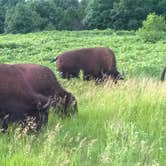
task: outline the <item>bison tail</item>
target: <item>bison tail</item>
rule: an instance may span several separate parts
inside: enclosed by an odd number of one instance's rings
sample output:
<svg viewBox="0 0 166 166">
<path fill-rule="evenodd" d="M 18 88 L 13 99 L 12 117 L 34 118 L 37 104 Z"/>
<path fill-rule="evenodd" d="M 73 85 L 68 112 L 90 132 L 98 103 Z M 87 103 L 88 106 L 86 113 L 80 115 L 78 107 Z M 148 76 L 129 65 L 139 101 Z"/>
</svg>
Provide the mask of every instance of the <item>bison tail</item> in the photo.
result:
<svg viewBox="0 0 166 166">
<path fill-rule="evenodd" d="M 49 62 L 51 63 L 55 62 L 58 58 L 59 57 L 57 57 L 53 59 Z"/>
<path fill-rule="evenodd" d="M 166 72 L 166 68 L 165 66 L 161 74 L 161 81 L 164 81 Z"/>
</svg>

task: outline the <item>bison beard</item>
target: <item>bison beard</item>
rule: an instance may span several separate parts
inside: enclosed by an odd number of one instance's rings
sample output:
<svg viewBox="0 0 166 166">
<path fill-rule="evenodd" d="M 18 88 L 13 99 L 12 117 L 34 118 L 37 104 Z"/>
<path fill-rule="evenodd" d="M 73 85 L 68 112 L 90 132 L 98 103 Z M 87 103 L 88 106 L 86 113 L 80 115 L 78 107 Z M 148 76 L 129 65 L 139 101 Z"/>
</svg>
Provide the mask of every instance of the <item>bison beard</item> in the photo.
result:
<svg viewBox="0 0 166 166">
<path fill-rule="evenodd" d="M 112 81 L 117 82 L 117 80 L 124 79 L 124 77 L 117 71 L 116 64 L 116 59 L 114 54 L 112 50 L 108 48 L 98 47 L 96 48 L 85 48 L 77 50 L 69 51 L 63 53 L 59 55 L 54 59 L 53 58 L 52 62 L 56 61 L 56 65 L 58 70 L 61 74 L 62 78 L 66 78 L 68 79 L 72 77 L 79 77 L 79 73 L 82 69 L 84 77 L 83 75 L 84 80 L 89 80 L 92 78 L 96 80 L 104 80 L 104 77 L 109 77 L 109 76 L 114 80 Z"/>
<path fill-rule="evenodd" d="M 43 123 L 46 123 L 48 119 L 48 112 L 50 104 L 50 99 L 40 94 L 34 92 L 28 84 L 24 78 L 24 77 L 21 72 L 12 65 L 2 64 L 0 64 L 0 115 L 2 130 L 6 130 L 8 127 L 8 123 L 16 122 L 17 123 L 23 123 L 26 121 L 27 117 L 31 117 L 34 118 L 37 125 L 37 129 L 39 129 Z"/>
</svg>

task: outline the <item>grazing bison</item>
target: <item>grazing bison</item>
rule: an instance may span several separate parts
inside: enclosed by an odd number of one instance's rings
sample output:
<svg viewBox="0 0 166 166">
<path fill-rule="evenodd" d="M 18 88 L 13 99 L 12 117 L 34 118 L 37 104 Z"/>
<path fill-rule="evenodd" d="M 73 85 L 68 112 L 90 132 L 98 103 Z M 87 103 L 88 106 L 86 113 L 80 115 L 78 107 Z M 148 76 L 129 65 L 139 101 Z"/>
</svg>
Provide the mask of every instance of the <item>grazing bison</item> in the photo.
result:
<svg viewBox="0 0 166 166">
<path fill-rule="evenodd" d="M 61 74 L 62 78 L 79 77 L 79 73 L 81 69 L 82 70 L 84 75 L 84 79 L 87 80 L 91 78 L 97 79 L 101 79 L 105 78 L 102 76 L 111 76 L 112 78 L 115 82 L 119 79 L 124 79 L 122 75 L 117 71 L 116 64 L 116 59 L 114 54 L 112 50 L 108 48 L 99 47 L 97 48 L 86 48 L 70 51 L 65 52 L 59 55 L 59 56 L 52 60 L 52 62 L 56 61 L 56 65 L 58 70 Z"/>
<path fill-rule="evenodd" d="M 8 123 L 12 122 L 25 123 L 28 116 L 29 117 L 33 117 L 36 123 L 36 129 L 39 129 L 43 123 L 46 123 L 48 119 L 48 112 L 50 104 L 50 99 L 40 94 L 34 92 L 25 79 L 23 75 L 14 65 L 0 64 L 0 118 L 3 131 L 4 129 L 5 131 L 8 127 Z"/>
<path fill-rule="evenodd" d="M 29 83 L 34 91 L 48 97 L 50 96 L 54 99 L 53 100 L 52 106 L 58 110 L 62 115 L 67 115 L 74 114 L 76 111 L 77 113 L 77 102 L 75 98 L 72 94 L 68 92 L 63 88 L 61 86 L 58 82 L 55 75 L 54 74 L 48 67 L 40 66 L 42 65 L 30 64 L 15 64 L 14 66 L 21 71 L 24 76 L 25 80 Z"/>
<path fill-rule="evenodd" d="M 161 75 L 161 81 L 164 81 L 166 73 L 166 67 L 164 67 L 162 72 Z"/>
</svg>

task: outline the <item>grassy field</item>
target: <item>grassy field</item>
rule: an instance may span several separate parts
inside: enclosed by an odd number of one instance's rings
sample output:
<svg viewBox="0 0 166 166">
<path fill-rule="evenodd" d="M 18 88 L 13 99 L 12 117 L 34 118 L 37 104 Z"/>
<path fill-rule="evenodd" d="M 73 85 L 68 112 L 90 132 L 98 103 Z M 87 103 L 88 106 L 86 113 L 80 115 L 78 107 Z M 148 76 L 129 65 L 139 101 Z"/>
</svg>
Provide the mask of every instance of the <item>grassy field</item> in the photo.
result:
<svg viewBox="0 0 166 166">
<path fill-rule="evenodd" d="M 27 35 L 0 35 L 0 63 L 33 63 L 42 64 L 51 68 L 55 73 L 62 85 L 76 96 L 78 103 L 79 114 L 69 119 L 61 119 L 52 112 L 50 112 L 48 125 L 42 128 L 41 132 L 36 135 L 26 135 L 20 133 L 18 128 L 14 129 L 11 126 L 9 134 L 0 134 L 0 166 L 59 166 L 63 165 L 78 166 L 152 166 L 166 166 L 166 81 L 162 83 L 159 80 L 162 67 L 166 65 L 166 40 L 162 40 L 154 44 L 142 42 L 140 38 L 133 32 L 120 31 L 116 32 L 109 30 L 101 31 L 96 30 L 92 31 L 73 32 L 61 31 L 56 31 L 26 34 Z M 124 70 L 126 74 L 126 80 L 119 82 L 115 87 L 110 80 L 100 85 L 95 85 L 94 81 L 85 81 L 74 79 L 69 81 L 60 79 L 54 65 L 49 62 L 56 55 L 64 51 L 84 47 L 95 47 L 98 46 L 103 46 L 112 48 L 116 54 L 118 67 L 119 71 Z"/>
</svg>

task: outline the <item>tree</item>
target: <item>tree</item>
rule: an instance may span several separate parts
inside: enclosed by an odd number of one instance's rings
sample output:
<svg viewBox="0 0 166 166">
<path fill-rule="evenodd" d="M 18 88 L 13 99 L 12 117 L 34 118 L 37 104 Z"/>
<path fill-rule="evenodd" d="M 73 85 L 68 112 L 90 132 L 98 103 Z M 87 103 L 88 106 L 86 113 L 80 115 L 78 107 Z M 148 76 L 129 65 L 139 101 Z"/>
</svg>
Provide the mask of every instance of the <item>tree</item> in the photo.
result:
<svg viewBox="0 0 166 166">
<path fill-rule="evenodd" d="M 166 17 L 166 0 L 160 0 L 157 5 L 157 10 L 155 11 L 157 14 L 162 15 Z"/>
<path fill-rule="evenodd" d="M 31 3 L 31 6 L 32 10 L 36 11 L 44 21 L 40 28 L 41 30 L 48 29 L 53 29 L 64 30 L 62 29 L 68 30 L 79 29 L 80 23 L 78 15 L 78 1 L 76 0 L 54 0 L 46 1 L 42 0 L 40 1 L 36 1 Z"/>
<path fill-rule="evenodd" d="M 148 13 L 145 7 L 145 1 L 143 0 L 139 0 L 135 1 L 131 0 L 121 0 L 119 1 L 114 3 L 113 8 L 112 10 L 111 8 L 111 15 L 110 13 L 111 21 L 111 28 L 118 29 L 125 29 L 129 30 L 134 29 L 138 29 L 141 25 L 142 21 L 146 18 L 146 16 Z"/>
<path fill-rule="evenodd" d="M 40 30 L 49 29 L 48 27 L 53 27 L 50 29 L 55 29 L 55 27 L 58 27 L 59 22 L 62 17 L 62 12 L 61 8 L 55 6 L 55 3 L 51 1 L 46 1 L 43 0 L 39 1 L 35 1 L 30 3 L 30 7 L 32 11 L 34 11 L 40 16 L 42 20 L 40 25 L 39 28 Z"/>
<path fill-rule="evenodd" d="M 5 32 L 8 33 L 25 33 L 29 32 L 34 31 L 37 26 L 37 21 L 41 22 L 40 21 L 40 17 L 36 14 L 38 13 L 33 12 L 25 3 L 17 3 L 17 5 L 16 6 L 11 8 L 7 10 L 7 12 L 5 20 Z"/>
<path fill-rule="evenodd" d="M 27 0 L 0 0 L 0 6 L 2 6 L 6 8 L 10 8 L 16 6 L 16 4 L 22 2 L 23 3 Z"/>
<path fill-rule="evenodd" d="M 64 11 L 64 15 L 62 21 L 60 22 L 61 28 L 61 29 L 68 30 L 78 30 L 82 28 L 81 21 L 80 23 L 79 17 L 77 13 L 77 10 L 71 7 L 72 8 L 69 8 Z"/>
<path fill-rule="evenodd" d="M 79 4 L 79 8 L 78 6 L 79 12 L 79 17 L 83 19 L 86 13 L 85 11 L 88 5 L 89 0 L 81 0 Z"/>
<path fill-rule="evenodd" d="M 59 7 L 63 9 L 64 10 L 65 10 L 69 8 L 76 8 L 77 9 L 79 5 L 79 4 L 78 0 L 53 0 L 53 1 L 57 7 Z"/>
<path fill-rule="evenodd" d="M 97 28 L 100 29 L 110 28 L 117 29 L 135 30 L 139 28 L 140 27 L 142 22 L 150 12 L 158 11 L 156 12 L 162 11 L 163 14 L 165 12 L 166 0 L 145 0 L 147 1 L 141 0 L 136 0 L 138 1 L 130 0 L 92 0 L 88 3 L 88 7 L 86 9 L 86 15 L 83 20 L 83 23 L 89 27 L 91 29 Z M 163 8 L 160 11 L 159 8 Z"/>
<path fill-rule="evenodd" d="M 5 11 L 3 7 L 0 7 L 0 33 L 3 33 L 4 31 L 4 27 L 5 15 Z"/>
<path fill-rule="evenodd" d="M 91 29 L 95 28 L 102 29 L 108 28 L 108 27 L 110 20 L 110 10 L 111 10 L 113 6 L 113 2 L 116 0 L 91 0 L 89 3 L 87 8 L 86 9 L 86 13 L 87 13 L 84 19 L 83 20 L 84 25 L 88 26 Z"/>
</svg>

